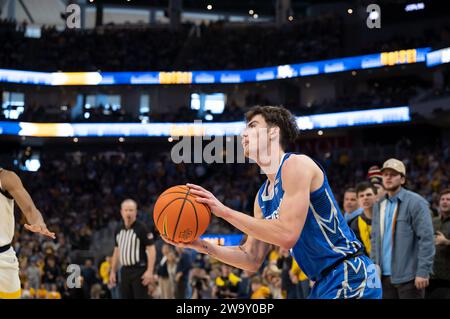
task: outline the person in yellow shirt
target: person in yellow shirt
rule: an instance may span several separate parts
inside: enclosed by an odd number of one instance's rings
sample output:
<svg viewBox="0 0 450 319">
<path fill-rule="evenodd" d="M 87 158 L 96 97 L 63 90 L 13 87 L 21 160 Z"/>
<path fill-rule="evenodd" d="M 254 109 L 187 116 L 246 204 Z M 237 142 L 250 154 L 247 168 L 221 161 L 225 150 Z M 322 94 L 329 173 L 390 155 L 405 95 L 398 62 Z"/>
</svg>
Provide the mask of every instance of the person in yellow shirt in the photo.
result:
<svg viewBox="0 0 450 319">
<path fill-rule="evenodd" d="M 56 284 L 52 284 L 51 286 L 51 290 L 47 293 L 47 299 L 61 299 L 61 295 L 57 288 Z"/>
<path fill-rule="evenodd" d="M 251 299 L 268 299 L 272 298 L 270 288 L 266 285 L 263 282 L 261 278 L 256 276 L 257 277 L 252 278 L 251 282 L 251 286 L 252 290 Z"/>
<path fill-rule="evenodd" d="M 99 272 L 100 278 L 101 278 L 104 285 L 108 285 L 109 281 L 111 266 L 111 257 L 109 256 L 107 256 L 105 262 L 104 260 L 100 266 Z"/>
<path fill-rule="evenodd" d="M 38 299 L 47 299 L 48 292 L 47 289 L 46 289 L 44 284 L 41 284 L 39 289 L 37 290 L 36 297 Z"/>
<path fill-rule="evenodd" d="M 238 283 L 242 280 L 232 272 L 230 266 L 225 264 L 221 264 L 221 275 L 216 278 L 215 282 L 217 289 L 217 296 L 219 299 L 230 298 L 236 298 L 238 289 Z"/>
<path fill-rule="evenodd" d="M 356 189 L 359 206 L 363 208 L 363 214 L 360 215 L 352 220 L 349 225 L 357 237 L 363 245 L 367 256 L 370 256 L 371 246 L 371 228 L 373 211 L 373 207 L 376 201 L 377 195 L 377 190 L 374 185 L 369 182 L 363 182 L 357 185 Z"/>
<path fill-rule="evenodd" d="M 35 291 L 34 288 L 30 287 L 28 280 L 23 283 L 22 291 L 21 289 L 22 294 L 21 295 L 21 299 L 34 299 L 35 295 Z"/>
</svg>

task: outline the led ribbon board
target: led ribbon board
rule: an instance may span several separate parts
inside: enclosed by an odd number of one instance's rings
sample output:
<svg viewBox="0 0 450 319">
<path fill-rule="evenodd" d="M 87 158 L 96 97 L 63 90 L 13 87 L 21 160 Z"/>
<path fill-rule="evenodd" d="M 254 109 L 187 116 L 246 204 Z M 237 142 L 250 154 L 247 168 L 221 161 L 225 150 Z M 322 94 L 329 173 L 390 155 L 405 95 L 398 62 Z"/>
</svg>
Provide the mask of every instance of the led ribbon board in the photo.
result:
<svg viewBox="0 0 450 319">
<path fill-rule="evenodd" d="M 450 63 L 450 46 L 449 48 L 445 48 L 440 50 L 433 51 L 429 53 L 427 53 L 427 59 L 426 59 L 428 67 L 432 67 L 438 65 L 449 63 Z"/>
<path fill-rule="evenodd" d="M 9 135 L 39 137 L 154 137 L 187 136 L 239 136 L 245 127 L 244 121 L 237 122 L 207 123 L 197 121 L 193 123 L 150 123 L 146 124 L 138 123 L 38 123 L 16 122 L 0 122 L 0 135 Z M 411 120 L 408 106 L 399 107 L 323 114 L 296 117 L 300 130 L 307 130 L 382 124 L 403 122 L 407 122 Z"/>
<path fill-rule="evenodd" d="M 185 84 L 233 84 L 293 78 L 306 76 L 375 68 L 387 66 L 425 62 L 427 54 L 432 48 L 418 48 L 358 56 L 295 64 L 290 64 L 256 69 L 242 70 L 198 71 L 192 71 L 182 72 L 178 71 L 168 72 L 64 72 L 48 73 L 0 69 L 0 82 L 56 86 L 91 85 L 136 85 Z"/>
<path fill-rule="evenodd" d="M 243 234 L 227 234 L 223 235 L 219 234 L 206 234 L 201 236 L 201 239 L 217 244 L 223 246 L 239 246 L 241 243 L 243 238 Z"/>
</svg>

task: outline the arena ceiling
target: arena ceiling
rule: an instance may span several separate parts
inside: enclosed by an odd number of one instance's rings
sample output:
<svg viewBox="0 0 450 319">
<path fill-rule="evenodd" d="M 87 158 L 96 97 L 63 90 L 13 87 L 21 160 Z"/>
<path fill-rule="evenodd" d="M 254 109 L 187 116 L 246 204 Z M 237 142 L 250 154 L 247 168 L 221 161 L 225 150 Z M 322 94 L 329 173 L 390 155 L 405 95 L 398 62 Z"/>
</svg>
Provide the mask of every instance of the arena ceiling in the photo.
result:
<svg viewBox="0 0 450 319">
<path fill-rule="evenodd" d="M 420 2 L 425 3 L 426 10 L 422 10 L 421 14 L 436 16 L 444 14 L 449 15 L 449 6 L 445 5 L 445 1 L 417 0 L 379 0 L 375 1 L 371 0 L 291 0 L 291 4 L 292 10 L 294 15 L 304 14 L 309 7 L 324 4 L 343 4 L 353 8 L 367 5 L 372 3 L 376 3 L 386 8 L 395 16 L 401 17 L 406 5 Z M 276 0 L 182 0 L 182 4 L 183 10 L 209 13 L 234 14 L 247 15 L 251 9 L 260 15 L 271 16 L 275 16 L 275 8 Z M 132 7 L 167 9 L 170 0 L 87 0 L 94 2 L 91 4 L 99 4 Z M 207 10 L 208 5 L 212 5 L 212 10 Z"/>
</svg>

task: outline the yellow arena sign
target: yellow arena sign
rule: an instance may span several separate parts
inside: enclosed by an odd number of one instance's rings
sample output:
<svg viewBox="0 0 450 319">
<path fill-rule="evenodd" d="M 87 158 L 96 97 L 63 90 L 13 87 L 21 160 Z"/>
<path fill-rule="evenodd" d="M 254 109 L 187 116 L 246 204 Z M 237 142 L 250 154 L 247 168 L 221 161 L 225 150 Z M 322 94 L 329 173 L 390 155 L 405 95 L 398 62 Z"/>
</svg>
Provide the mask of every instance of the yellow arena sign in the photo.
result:
<svg viewBox="0 0 450 319">
<path fill-rule="evenodd" d="M 409 49 L 407 50 L 402 50 L 389 52 L 385 52 L 381 53 L 381 64 L 385 66 L 394 66 L 392 65 L 415 63 L 417 62 L 417 50 L 415 49 Z"/>
<path fill-rule="evenodd" d="M 205 134 L 205 128 L 201 125 L 197 124 L 181 125 L 177 124 L 173 124 L 170 128 L 170 136 L 204 136 Z"/>
<path fill-rule="evenodd" d="M 160 72 L 159 76 L 159 80 L 160 84 L 191 84 L 192 82 L 192 72 Z"/>
</svg>

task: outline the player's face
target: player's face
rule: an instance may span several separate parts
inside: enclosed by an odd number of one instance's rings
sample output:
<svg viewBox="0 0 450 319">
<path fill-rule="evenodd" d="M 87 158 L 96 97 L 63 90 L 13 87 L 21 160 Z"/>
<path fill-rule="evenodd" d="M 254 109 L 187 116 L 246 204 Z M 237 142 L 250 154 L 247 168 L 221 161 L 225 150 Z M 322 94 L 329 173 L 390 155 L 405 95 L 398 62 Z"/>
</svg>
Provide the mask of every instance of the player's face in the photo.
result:
<svg viewBox="0 0 450 319">
<path fill-rule="evenodd" d="M 354 211 L 358 208 L 358 204 L 356 194 L 355 192 L 346 192 L 344 195 L 344 200 L 343 207 L 345 212 L 349 213 Z"/>
<path fill-rule="evenodd" d="M 396 191 L 405 181 L 405 179 L 402 175 L 396 171 L 392 169 L 386 169 L 382 171 L 383 184 L 384 188 L 388 191 Z"/>
<path fill-rule="evenodd" d="M 258 114 L 249 120 L 245 129 L 242 134 L 242 144 L 244 151 L 245 156 L 258 162 L 258 160 L 263 156 L 268 155 L 268 151 L 270 147 L 269 143 L 276 141 L 276 143 L 279 143 L 277 139 L 274 139 L 272 135 L 276 134 L 276 127 L 269 127 L 263 116 Z"/>
<path fill-rule="evenodd" d="M 450 192 L 449 194 L 445 194 L 441 196 L 439 203 L 439 210 L 440 212 L 448 215 L 449 213 L 450 215 Z"/>
<path fill-rule="evenodd" d="M 368 209 L 372 208 L 375 202 L 376 198 L 374 191 L 370 188 L 367 189 L 358 193 L 358 200 L 359 206 L 363 208 L 364 209 Z"/>
<path fill-rule="evenodd" d="M 129 225 L 130 224 L 136 220 L 137 210 L 136 204 L 132 202 L 127 202 L 129 201 L 122 203 L 121 210 L 121 214 L 125 224 Z"/>
</svg>

